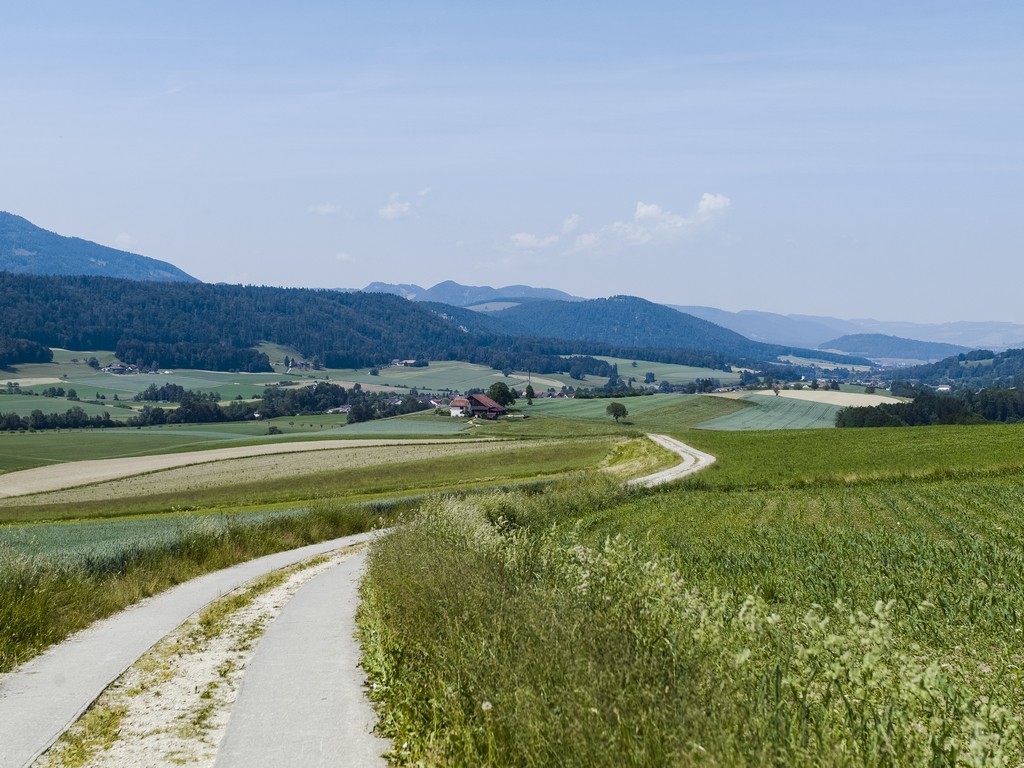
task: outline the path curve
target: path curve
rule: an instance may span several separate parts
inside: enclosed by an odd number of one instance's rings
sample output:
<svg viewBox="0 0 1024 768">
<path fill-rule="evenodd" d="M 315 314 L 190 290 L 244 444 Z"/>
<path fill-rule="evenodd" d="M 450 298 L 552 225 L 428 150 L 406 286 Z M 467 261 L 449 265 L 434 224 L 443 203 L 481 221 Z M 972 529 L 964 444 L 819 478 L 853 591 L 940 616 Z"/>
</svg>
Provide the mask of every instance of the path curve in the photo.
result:
<svg viewBox="0 0 1024 768">
<path fill-rule="evenodd" d="M 114 680 L 154 644 L 207 604 L 257 577 L 318 555 L 371 541 L 380 533 L 370 532 L 332 540 L 267 556 L 199 577 L 137 604 L 84 630 L 9 673 L 0 676 L 0 768 L 24 768 L 46 750 Z"/>
<path fill-rule="evenodd" d="M 676 439 L 666 435 L 654 434 L 647 434 L 648 438 L 665 448 L 678 454 L 683 460 L 680 464 L 658 472 L 630 480 L 627 485 L 638 485 L 649 488 L 680 479 L 708 467 L 716 461 L 716 457 L 698 450 Z"/>
<path fill-rule="evenodd" d="M 295 764 L 310 765 L 313 753 L 351 760 L 348 764 L 360 765 L 381 752 L 379 740 L 371 734 L 373 716 L 367 717 L 361 675 L 355 668 L 359 651 L 353 635 L 358 583 L 365 565 L 365 557 L 349 558 L 304 586 L 273 622 L 260 646 L 237 702 L 217 765 L 281 765 L 277 753 L 265 752 L 259 763 L 250 749 L 253 734 L 267 731 L 266 719 L 299 715 L 301 706 L 311 705 L 316 717 L 325 716 L 332 725 L 329 729 L 317 728 L 308 709 L 299 717 L 306 727 L 297 735 L 307 740 L 288 749 L 302 758 Z M 258 576 L 320 554 L 367 542 L 381 534 L 373 531 L 272 555 L 192 580 L 96 624 L 0 678 L 0 768 L 24 768 L 47 749 L 80 716 L 104 689 L 156 642 L 215 599 Z M 677 466 L 628 481 L 649 488 L 679 479 L 712 465 L 716 458 L 667 435 L 648 434 L 652 441 L 678 454 L 682 460 Z M 309 643 L 301 653 L 302 665 L 321 670 L 305 683 L 273 669 L 282 657 L 295 656 L 294 643 Z M 345 722 L 351 734 L 362 735 L 360 751 L 340 750 L 334 729 Z M 295 450 L 321 450 L 338 445 L 295 443 L 251 448 Z M 245 448 L 206 451 L 198 462 L 238 457 Z M 350 447 L 361 445 L 399 445 L 417 441 L 324 441 Z M 188 465 L 188 454 L 157 458 L 183 459 L 170 467 Z M 325 608 L 332 610 L 328 622 L 318 620 Z M 310 685 L 329 683 L 313 695 Z M 330 697 L 334 699 L 326 710 L 322 705 Z M 338 646 L 346 637 L 350 647 Z"/>
</svg>

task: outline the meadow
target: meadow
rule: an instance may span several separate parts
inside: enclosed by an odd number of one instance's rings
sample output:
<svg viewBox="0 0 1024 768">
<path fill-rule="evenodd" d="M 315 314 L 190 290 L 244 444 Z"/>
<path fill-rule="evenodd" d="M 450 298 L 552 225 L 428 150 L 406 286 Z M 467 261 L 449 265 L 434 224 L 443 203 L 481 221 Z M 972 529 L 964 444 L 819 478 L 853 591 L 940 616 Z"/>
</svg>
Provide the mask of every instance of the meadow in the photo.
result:
<svg viewBox="0 0 1024 768">
<path fill-rule="evenodd" d="M 1024 760 L 1024 516 L 1020 429 L 952 428 L 674 434 L 720 457 L 713 469 L 680 485 L 644 492 L 585 476 L 532 492 L 496 492 L 470 498 L 436 497 L 377 547 L 366 581 L 360 623 L 367 668 L 398 765 L 731 765 L 859 766 L 1018 765 Z"/>
<path fill-rule="evenodd" d="M 709 420 L 699 425 L 701 429 L 735 431 L 741 431 L 781 429 L 805 429 L 830 428 L 834 426 L 836 413 L 842 409 L 838 406 L 818 402 L 797 400 L 772 395 L 756 394 L 746 396 L 740 401 L 748 406 L 744 409 L 725 416 Z"/>
<path fill-rule="evenodd" d="M 199 573 L 276 549 L 371 527 L 398 525 L 373 554 L 358 621 L 383 728 L 398 746 L 393 762 L 411 765 L 1016 765 L 1024 761 L 1024 618 L 1023 425 L 1001 425 L 859 430 L 805 429 L 726 431 L 698 428 L 710 421 L 751 410 L 741 402 L 708 396 L 656 395 L 620 399 L 630 413 L 618 424 L 606 414 L 608 399 L 519 402 L 524 418 L 468 424 L 429 413 L 365 426 L 404 435 L 448 430 L 457 447 L 463 434 L 507 439 L 507 450 L 418 458 L 394 456 L 364 465 L 259 477 L 232 470 L 231 480 L 157 473 L 148 480 L 167 487 L 102 484 L 68 496 L 49 495 L 0 502 L 0 627 L 0 669 L 5 669 L 100 616 Z M 10 466 L 90 455 L 129 455 L 269 439 L 235 426 L 0 436 L 0 458 Z M 622 487 L 620 479 L 662 467 L 668 460 L 641 437 L 646 431 L 671 434 L 719 458 L 709 470 L 673 486 L 649 491 Z M 295 419 L 289 440 L 345 433 L 314 418 Z"/>
</svg>

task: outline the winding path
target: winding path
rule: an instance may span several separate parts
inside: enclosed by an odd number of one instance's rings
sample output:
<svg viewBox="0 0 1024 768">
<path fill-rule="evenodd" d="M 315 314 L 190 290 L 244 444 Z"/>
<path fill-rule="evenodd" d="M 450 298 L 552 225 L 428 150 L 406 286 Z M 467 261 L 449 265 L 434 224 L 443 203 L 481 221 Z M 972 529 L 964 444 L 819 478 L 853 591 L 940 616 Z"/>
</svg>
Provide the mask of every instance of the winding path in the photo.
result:
<svg viewBox="0 0 1024 768">
<path fill-rule="evenodd" d="M 639 485 L 649 488 L 677 480 L 704 469 L 716 461 L 716 457 L 698 450 L 678 440 L 665 435 L 647 434 L 650 439 L 661 446 L 678 454 L 682 459 L 681 463 L 673 467 L 629 481 L 628 485 Z"/>
<path fill-rule="evenodd" d="M 382 765 L 387 744 L 370 733 L 374 717 L 362 692 L 363 678 L 358 668 L 359 649 L 353 635 L 358 583 L 365 566 L 365 553 L 359 553 L 310 581 L 299 590 L 265 634 L 244 680 L 216 761 L 218 767 L 251 766 Z M 256 577 L 323 553 L 370 542 L 379 532 L 351 536 L 261 558 L 190 581 L 99 622 L 0 678 L 0 768 L 24 768 L 42 754 L 124 670 L 131 666 L 151 646 L 207 604 Z M 681 456 L 680 465 L 629 481 L 647 488 L 680 479 L 713 464 L 715 458 L 666 435 L 649 435 L 651 440 Z"/>
</svg>

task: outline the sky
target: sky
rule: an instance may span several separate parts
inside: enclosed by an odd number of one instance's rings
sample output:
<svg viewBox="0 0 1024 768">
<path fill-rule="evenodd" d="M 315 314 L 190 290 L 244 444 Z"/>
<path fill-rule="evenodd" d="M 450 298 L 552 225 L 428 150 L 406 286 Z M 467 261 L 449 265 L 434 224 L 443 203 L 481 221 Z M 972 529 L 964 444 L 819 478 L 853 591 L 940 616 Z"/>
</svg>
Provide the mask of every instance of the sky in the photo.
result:
<svg viewBox="0 0 1024 768">
<path fill-rule="evenodd" d="M 585 298 L 629 294 L 668 304 L 922 322 L 965 320 L 1024 321 L 1024 3 L 985 0 L 882 2 L 515 2 L 129 2 L 38 2 L 6 4 L 0 30 L 0 207 L 47 229 L 171 262 L 205 282 L 358 289 L 373 283 L 551 286 Z"/>
</svg>

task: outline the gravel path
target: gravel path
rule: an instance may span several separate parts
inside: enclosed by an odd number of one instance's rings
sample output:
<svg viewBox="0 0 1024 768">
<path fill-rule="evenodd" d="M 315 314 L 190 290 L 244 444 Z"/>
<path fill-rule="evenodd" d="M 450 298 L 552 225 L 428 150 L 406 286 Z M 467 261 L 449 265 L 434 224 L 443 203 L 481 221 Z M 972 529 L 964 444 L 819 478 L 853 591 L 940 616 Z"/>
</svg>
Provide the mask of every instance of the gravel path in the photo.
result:
<svg viewBox="0 0 1024 768">
<path fill-rule="evenodd" d="M 359 602 L 358 587 L 365 565 L 366 551 L 361 551 L 306 583 L 287 604 L 264 635 L 247 670 L 217 755 L 216 768 L 315 768 L 331 766 L 387 766 L 381 755 L 391 748 L 387 740 L 371 735 L 377 717 L 362 690 L 365 678 L 359 666 L 360 649 L 355 637 L 355 613 Z"/>
<path fill-rule="evenodd" d="M 260 642 L 244 677 L 216 758 L 218 767 L 250 766 L 385 765 L 380 757 L 389 745 L 371 733 L 374 716 L 363 694 L 363 677 L 357 666 L 360 651 L 354 637 L 358 582 L 364 568 L 365 554 L 346 558 L 304 584 L 285 605 Z M 0 768 L 27 766 L 47 749 L 114 680 L 154 644 L 211 601 L 255 577 L 320 554 L 370 540 L 375 534 L 363 534 L 263 558 L 193 580 L 99 623 L 0 679 Z M 666 435 L 649 435 L 650 439 L 682 457 L 678 466 L 629 481 L 647 488 L 676 480 L 711 465 L 715 458 Z M 296 444 L 287 450 L 314 450 L 337 446 L 317 444 Z M 402 444 L 406 441 L 359 441 L 374 444 Z"/>
<path fill-rule="evenodd" d="M 640 485 L 649 488 L 680 479 L 703 469 L 709 466 L 717 460 L 714 456 L 700 451 L 676 439 L 665 435 L 649 434 L 650 439 L 661 446 L 678 454 L 682 460 L 680 464 L 662 471 L 628 481 L 630 485 Z"/>
<path fill-rule="evenodd" d="M 21 768 L 28 765 L 54 742 L 112 682 L 147 650 L 191 615 L 212 601 L 256 577 L 318 555 L 371 540 L 375 533 L 346 537 L 261 558 L 195 579 L 147 600 L 92 626 L 0 678 L 0 768 Z"/>
</svg>

